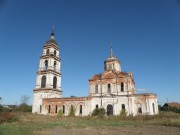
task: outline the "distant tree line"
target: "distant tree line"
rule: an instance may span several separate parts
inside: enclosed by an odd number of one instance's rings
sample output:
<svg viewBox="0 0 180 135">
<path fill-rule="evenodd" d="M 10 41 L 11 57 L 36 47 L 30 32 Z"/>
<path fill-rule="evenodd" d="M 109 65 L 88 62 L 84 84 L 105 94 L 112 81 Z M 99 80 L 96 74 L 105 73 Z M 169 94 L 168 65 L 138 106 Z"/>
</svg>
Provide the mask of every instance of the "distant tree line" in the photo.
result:
<svg viewBox="0 0 180 135">
<path fill-rule="evenodd" d="M 174 107 L 163 105 L 164 106 L 159 105 L 159 111 L 171 111 L 176 113 L 180 113 L 180 108 L 176 107 Z"/>
<path fill-rule="evenodd" d="M 1 105 L 2 97 L 0 97 L 0 113 L 5 112 L 12 112 L 16 111 L 21 112 L 32 112 L 32 107 L 33 106 L 29 105 L 28 104 L 30 97 L 25 95 L 22 95 L 20 101 L 21 99 L 21 103 L 18 105 L 11 105 L 5 106 Z"/>
</svg>

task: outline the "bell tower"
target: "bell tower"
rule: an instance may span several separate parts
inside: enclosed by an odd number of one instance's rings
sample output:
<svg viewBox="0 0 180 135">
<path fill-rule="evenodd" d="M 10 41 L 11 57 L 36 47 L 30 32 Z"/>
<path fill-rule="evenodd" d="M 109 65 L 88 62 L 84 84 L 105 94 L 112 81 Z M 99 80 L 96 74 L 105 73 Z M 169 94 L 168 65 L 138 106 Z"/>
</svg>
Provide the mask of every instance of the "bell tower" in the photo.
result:
<svg viewBox="0 0 180 135">
<path fill-rule="evenodd" d="M 121 70 L 120 61 L 113 55 L 112 46 L 111 44 L 110 51 L 110 55 L 104 62 L 104 70 L 107 71 L 120 71 L 121 73 Z"/>
<path fill-rule="evenodd" d="M 33 113 L 37 112 L 38 113 L 42 113 L 42 99 L 45 98 L 60 98 L 62 97 L 61 82 L 61 74 L 60 70 L 61 62 L 59 49 L 58 45 L 55 40 L 54 29 L 53 27 L 53 29 L 50 38 L 45 44 L 43 47 L 43 52 L 40 58 L 39 68 L 37 72 L 36 87 L 35 85 L 33 100 L 33 106 L 32 111 Z"/>
</svg>

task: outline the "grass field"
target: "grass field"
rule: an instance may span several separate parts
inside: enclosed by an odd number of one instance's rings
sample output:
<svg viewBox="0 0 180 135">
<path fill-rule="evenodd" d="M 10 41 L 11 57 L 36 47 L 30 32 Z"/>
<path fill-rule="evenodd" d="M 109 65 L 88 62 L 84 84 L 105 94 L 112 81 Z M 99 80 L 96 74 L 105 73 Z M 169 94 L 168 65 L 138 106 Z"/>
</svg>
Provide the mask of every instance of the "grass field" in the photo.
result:
<svg viewBox="0 0 180 135">
<path fill-rule="evenodd" d="M 65 117 L 47 116 L 28 113 L 15 113 L 16 119 L 16 121 L 12 122 L 5 122 L 0 124 L 0 135 L 25 135 L 38 134 L 42 132 L 40 131 L 47 130 L 51 130 L 57 127 L 62 127 L 66 129 L 76 129 L 81 128 L 81 129 L 89 127 L 94 127 L 99 128 L 104 127 L 108 129 L 108 128 L 115 127 L 131 127 L 142 126 L 140 127 L 147 126 L 161 126 L 172 127 L 176 127 L 180 130 L 180 114 L 178 114 L 170 112 L 162 112 L 158 115 L 154 116 L 141 116 L 131 117 L 133 116 L 125 117 L 116 116 L 100 118 L 96 117 Z"/>
</svg>

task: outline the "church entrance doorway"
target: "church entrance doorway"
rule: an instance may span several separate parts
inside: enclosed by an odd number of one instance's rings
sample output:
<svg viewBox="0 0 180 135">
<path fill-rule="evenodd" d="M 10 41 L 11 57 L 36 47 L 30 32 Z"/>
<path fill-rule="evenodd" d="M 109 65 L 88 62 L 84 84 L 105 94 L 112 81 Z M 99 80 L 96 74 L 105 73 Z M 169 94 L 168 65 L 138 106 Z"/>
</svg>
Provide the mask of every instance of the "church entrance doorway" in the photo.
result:
<svg viewBox="0 0 180 135">
<path fill-rule="evenodd" d="M 113 106 L 110 104 L 108 104 L 107 107 L 107 115 L 113 115 Z"/>
</svg>

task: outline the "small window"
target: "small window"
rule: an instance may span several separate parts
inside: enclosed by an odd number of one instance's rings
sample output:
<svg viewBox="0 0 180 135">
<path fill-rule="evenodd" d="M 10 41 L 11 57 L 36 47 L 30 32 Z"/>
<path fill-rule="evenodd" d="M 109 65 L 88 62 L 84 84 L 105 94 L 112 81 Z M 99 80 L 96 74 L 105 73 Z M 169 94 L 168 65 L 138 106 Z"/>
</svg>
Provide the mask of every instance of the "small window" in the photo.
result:
<svg viewBox="0 0 180 135">
<path fill-rule="evenodd" d="M 80 105 L 80 114 L 82 114 L 82 105 Z"/>
<path fill-rule="evenodd" d="M 48 66 L 48 60 L 45 60 L 44 65 L 44 69 L 47 70 Z"/>
<path fill-rule="evenodd" d="M 63 105 L 63 115 L 65 112 L 65 105 Z"/>
<path fill-rule="evenodd" d="M 49 53 L 49 49 L 46 50 L 46 55 L 50 54 Z"/>
<path fill-rule="evenodd" d="M 48 109 L 48 113 L 52 112 L 51 111 L 51 106 L 49 104 Z"/>
<path fill-rule="evenodd" d="M 56 57 L 56 50 L 54 50 L 54 54 Z"/>
<path fill-rule="evenodd" d="M 56 105 L 55 108 L 55 113 L 59 112 L 58 111 L 58 105 Z"/>
<path fill-rule="evenodd" d="M 124 84 L 125 83 L 121 82 L 121 92 L 124 92 Z"/>
<path fill-rule="evenodd" d="M 99 108 L 97 103 L 96 108 L 97 110 Z"/>
<path fill-rule="evenodd" d="M 98 93 L 98 85 L 95 85 L 95 93 Z"/>
<path fill-rule="evenodd" d="M 111 93 L 111 86 L 112 85 L 108 84 L 108 93 Z"/>
<path fill-rule="evenodd" d="M 54 70 L 56 70 L 56 61 L 54 61 Z"/>
</svg>

